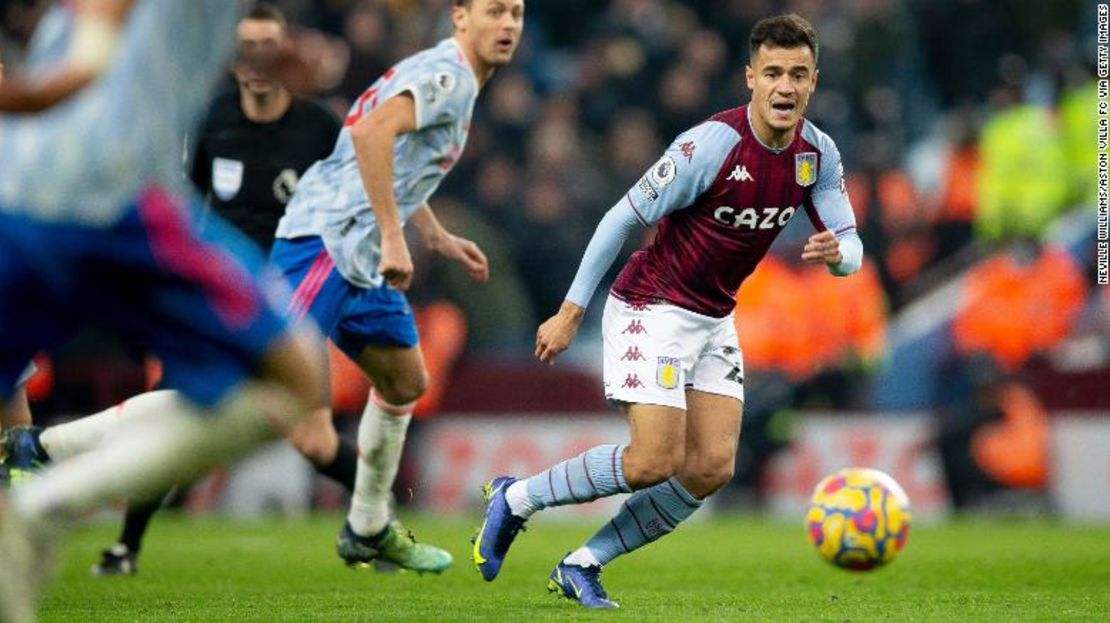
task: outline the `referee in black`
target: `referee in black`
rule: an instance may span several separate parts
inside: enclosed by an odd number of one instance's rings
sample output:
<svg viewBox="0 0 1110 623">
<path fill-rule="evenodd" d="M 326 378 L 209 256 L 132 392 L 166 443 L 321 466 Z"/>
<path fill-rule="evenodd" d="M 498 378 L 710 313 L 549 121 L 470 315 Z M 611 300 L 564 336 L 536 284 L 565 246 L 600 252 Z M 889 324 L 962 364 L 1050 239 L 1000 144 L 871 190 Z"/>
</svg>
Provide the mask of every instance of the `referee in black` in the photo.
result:
<svg viewBox="0 0 1110 623">
<path fill-rule="evenodd" d="M 236 64 L 232 69 L 238 87 L 216 97 L 197 136 L 190 176 L 212 209 L 256 243 L 268 256 L 277 226 L 304 170 L 331 153 L 342 125 L 336 116 L 320 103 L 295 96 L 281 84 L 262 76 L 245 65 Z M 161 504 L 161 497 L 151 503 L 129 507 L 119 541 L 101 554 L 101 560 L 91 569 L 94 575 L 133 575 L 137 570 L 137 557 L 148 523 Z M 237 43 L 244 52 L 282 45 L 288 36 L 288 23 L 278 8 L 262 2 L 252 5 L 237 27 Z M 357 449 L 342 438 L 335 457 L 308 457 L 319 471 L 353 490 L 357 461 Z"/>
</svg>

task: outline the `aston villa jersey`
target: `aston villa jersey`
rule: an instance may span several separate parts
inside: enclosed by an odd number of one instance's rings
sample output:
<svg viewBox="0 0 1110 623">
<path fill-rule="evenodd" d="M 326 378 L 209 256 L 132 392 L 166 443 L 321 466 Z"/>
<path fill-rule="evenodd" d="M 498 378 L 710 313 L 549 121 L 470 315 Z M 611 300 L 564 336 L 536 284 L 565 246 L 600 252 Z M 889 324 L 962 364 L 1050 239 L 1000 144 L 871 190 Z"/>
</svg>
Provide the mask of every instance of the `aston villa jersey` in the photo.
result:
<svg viewBox="0 0 1110 623">
<path fill-rule="evenodd" d="M 798 212 L 805 212 L 817 231 L 831 230 L 839 237 L 855 232 L 855 219 L 844 186 L 839 152 L 831 139 L 806 120 L 801 120 L 793 141 L 783 149 L 774 149 L 761 143 L 751 127 L 747 105 L 718 114 L 679 136 L 644 176 L 624 197 L 644 226 L 659 224 L 657 234 L 650 246 L 636 252 L 619 275 L 612 289 L 615 296 L 633 302 L 665 302 L 707 316 L 724 317 L 733 311 L 738 286 L 752 272 L 780 232 Z"/>
</svg>

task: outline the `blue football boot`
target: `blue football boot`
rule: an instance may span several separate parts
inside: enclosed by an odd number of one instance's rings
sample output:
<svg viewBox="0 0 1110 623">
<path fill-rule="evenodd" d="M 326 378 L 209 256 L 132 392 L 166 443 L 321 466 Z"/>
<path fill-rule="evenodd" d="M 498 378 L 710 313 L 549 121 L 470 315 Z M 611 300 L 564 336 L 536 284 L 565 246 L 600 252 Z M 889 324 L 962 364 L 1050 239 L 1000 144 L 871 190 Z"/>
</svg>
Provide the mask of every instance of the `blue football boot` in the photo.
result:
<svg viewBox="0 0 1110 623">
<path fill-rule="evenodd" d="M 508 476 L 503 476 L 494 479 L 483 486 L 483 498 L 487 505 L 483 523 L 472 540 L 473 546 L 472 557 L 477 568 L 486 581 L 492 581 L 497 577 L 509 548 L 519 532 L 524 530 L 525 519 L 515 515 L 511 511 L 505 497 L 506 489 L 518 479 Z"/>
<path fill-rule="evenodd" d="M 600 575 L 602 568 L 598 566 L 582 566 L 570 564 L 561 561 L 552 572 L 548 585 L 549 592 L 574 600 L 589 608 L 619 608 L 618 604 L 610 600 L 600 582 Z"/>
</svg>

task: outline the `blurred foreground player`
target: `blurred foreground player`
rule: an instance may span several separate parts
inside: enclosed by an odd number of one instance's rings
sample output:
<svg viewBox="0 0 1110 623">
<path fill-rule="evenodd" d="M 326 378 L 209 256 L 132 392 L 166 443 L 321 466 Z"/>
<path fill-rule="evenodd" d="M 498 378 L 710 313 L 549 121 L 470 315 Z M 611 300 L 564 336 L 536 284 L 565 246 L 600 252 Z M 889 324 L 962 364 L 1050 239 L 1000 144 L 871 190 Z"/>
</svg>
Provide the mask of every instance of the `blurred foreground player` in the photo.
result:
<svg viewBox="0 0 1110 623">
<path fill-rule="evenodd" d="M 269 253 L 277 224 L 301 176 L 310 165 L 330 154 L 341 126 L 334 114 L 320 103 L 293 94 L 278 81 L 257 71 L 249 63 L 237 62 L 232 69 L 237 86 L 216 96 L 196 137 L 190 177 L 212 210 Z M 132 415 L 160 408 L 159 400 L 135 398 L 99 416 L 108 430 L 98 429 L 93 422 L 77 422 L 48 429 L 40 439 L 22 443 L 25 450 L 37 450 L 40 461 L 54 449 L 64 456 L 73 454 L 99 436 L 114 431 L 124 409 Z M 162 495 L 150 501 L 129 506 L 118 541 L 101 553 L 100 561 L 91 568 L 94 575 L 129 575 L 137 572 L 137 559 L 149 521 L 161 505 Z M 236 43 L 241 51 L 272 50 L 289 43 L 288 21 L 275 5 L 261 2 L 252 4 L 236 27 Z M 335 480 L 350 492 L 354 487 L 358 451 L 351 442 L 341 439 L 332 452 L 306 453 L 306 457 L 320 473 Z"/>
<path fill-rule="evenodd" d="M 0 621 L 32 621 L 48 527 L 107 500 L 149 496 L 290 429 L 304 412 L 324 404 L 324 354 L 314 328 L 291 330 L 273 305 L 282 297 L 252 274 L 262 263 L 219 222 L 208 224 L 209 237 L 244 251 L 238 258 L 198 234 L 189 212 L 200 204 L 182 184 L 178 155 L 185 133 L 202 112 L 218 74 L 229 56 L 240 5 L 224 0 L 77 0 L 55 6 L 39 26 L 30 53 L 30 81 L 11 81 L 0 88 L 0 111 L 24 113 L 0 115 L 0 150 L 6 157 L 0 172 L 0 333 L 6 345 L 0 356 L 0 398 L 7 401 L 32 354 L 61 343 L 83 322 L 97 322 L 148 348 L 164 361 L 164 386 L 179 390 L 164 411 L 134 421 L 127 433 L 111 437 L 97 449 L 50 468 L 0 501 Z M 49 109 L 48 115 L 26 114 Z"/>
<path fill-rule="evenodd" d="M 30 366 L 17 383 L 14 393 L 0 409 L 0 432 L 18 426 L 26 426 L 32 423 L 25 387 L 26 382 L 34 372 L 34 367 Z M 5 67 L 1 58 L 0 61 L 0 86 L 4 84 Z"/>
<path fill-rule="evenodd" d="M 731 480 L 740 429 L 743 394 L 743 364 L 732 317 L 736 292 L 795 213 L 804 210 L 818 233 L 809 238 L 801 254 L 804 261 L 824 264 L 837 277 L 855 272 L 862 262 L 862 247 L 842 181 L 841 158 L 832 140 L 802 117 L 817 81 L 817 36 L 810 24 L 794 14 L 765 19 L 755 26 L 750 41 L 751 60 L 745 75 L 753 96 L 747 106 L 724 111 L 679 136 L 660 159 L 601 220 L 560 311 L 538 329 L 535 355 L 549 364 L 568 347 L 577 332 L 587 304 L 627 237 L 638 226 L 660 225 L 652 245 L 635 253 L 620 273 L 607 300 L 603 321 L 605 394 L 627 414 L 632 435 L 629 445 L 600 445 L 528 479 L 500 476 L 485 486 L 486 516 L 472 546 L 475 563 L 486 580 L 496 579 L 512 541 L 532 514 L 547 507 L 582 503 L 619 493 L 632 493 L 616 516 L 586 543 L 560 560 L 550 575 L 549 590 L 593 608 L 615 608 L 598 579 L 605 564 L 667 534 L 695 512 L 709 495 Z"/>
</svg>

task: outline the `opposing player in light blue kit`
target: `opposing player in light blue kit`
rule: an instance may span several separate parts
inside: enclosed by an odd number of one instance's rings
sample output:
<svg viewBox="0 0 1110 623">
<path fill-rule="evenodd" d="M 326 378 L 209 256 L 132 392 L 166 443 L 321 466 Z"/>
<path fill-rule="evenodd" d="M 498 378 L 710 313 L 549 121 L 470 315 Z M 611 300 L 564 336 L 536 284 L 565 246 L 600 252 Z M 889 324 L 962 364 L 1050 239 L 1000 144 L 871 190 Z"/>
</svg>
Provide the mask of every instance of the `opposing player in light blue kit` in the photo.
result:
<svg viewBox="0 0 1110 623">
<path fill-rule="evenodd" d="M 810 24 L 794 14 L 761 20 L 753 29 L 746 77 L 752 96 L 749 105 L 721 112 L 679 136 L 650 170 L 602 217 L 560 311 L 537 330 L 536 355 L 549 364 L 572 343 L 589 300 L 629 234 L 638 226 L 659 225 L 653 244 L 635 253 L 618 276 L 606 303 L 603 320 L 605 394 L 625 410 L 631 429 L 631 443 L 598 446 L 529 478 L 498 477 L 485 486 L 486 517 L 474 541 L 473 558 L 485 580 L 495 579 L 511 544 L 529 516 L 547 507 L 582 503 L 620 493 L 632 493 L 615 517 L 581 547 L 565 556 L 550 573 L 549 590 L 593 608 L 616 608 L 599 581 L 603 565 L 667 534 L 698 510 L 705 499 L 731 479 L 736 456 L 744 394 L 742 360 L 732 316 L 739 284 L 751 273 L 790 219 L 803 210 L 817 231 L 807 241 L 800 256 L 807 262 L 825 265 L 834 276 L 855 273 L 862 260 L 862 248 L 843 183 L 839 152 L 832 140 L 802 117 L 817 81 L 817 36 Z"/>
<path fill-rule="evenodd" d="M 390 522 L 389 501 L 414 403 L 424 393 L 428 381 L 412 314 L 403 292 L 409 286 L 414 268 L 401 228 L 411 219 L 431 249 L 460 263 L 475 282 L 488 279 L 488 261 L 475 244 L 446 232 L 426 203 L 463 151 L 477 94 L 497 68 L 509 62 L 520 40 L 524 18 L 524 0 L 455 0 L 452 12 L 454 36 L 400 62 L 369 87 L 351 108 L 333 153 L 305 172 L 279 226 L 271 257 L 296 289 L 288 311 L 296 318 L 309 314 L 344 353 L 357 363 L 375 385 L 358 428 L 360 460 L 348 518 L 337 539 L 338 555 L 352 566 L 380 558 L 417 571 L 442 571 L 452 563 L 448 552 L 413 540 L 398 522 Z M 332 455 L 337 441 L 329 410 L 322 409 L 294 434 L 294 442 L 302 451 L 320 445 L 320 454 Z"/>
<path fill-rule="evenodd" d="M 164 363 L 164 385 L 175 390 L 162 411 L 141 419 L 94 450 L 54 466 L 0 500 L 0 622 L 33 620 L 35 595 L 42 569 L 34 569 L 50 536 L 45 530 L 74 514 L 111 499 L 143 496 L 197 476 L 203 471 L 293 427 L 308 412 L 324 404 L 324 353 L 318 332 L 310 324 L 294 332 L 282 318 L 284 289 L 278 276 L 264 284 L 261 256 L 228 230 L 210 222 L 205 231 L 243 252 L 235 255 L 198 234 L 191 218 L 201 203 L 188 189 L 180 172 L 180 145 L 206 106 L 213 86 L 229 60 L 241 5 L 226 0 L 77 0 L 55 4 L 39 26 L 31 45 L 27 75 L 0 88 L 0 110 L 24 113 L 0 115 L 0 296 L 0 404 L 10 397 L 32 354 L 65 341 L 82 323 L 95 322 L 156 353 Z"/>
</svg>

